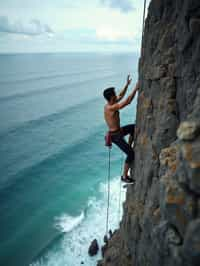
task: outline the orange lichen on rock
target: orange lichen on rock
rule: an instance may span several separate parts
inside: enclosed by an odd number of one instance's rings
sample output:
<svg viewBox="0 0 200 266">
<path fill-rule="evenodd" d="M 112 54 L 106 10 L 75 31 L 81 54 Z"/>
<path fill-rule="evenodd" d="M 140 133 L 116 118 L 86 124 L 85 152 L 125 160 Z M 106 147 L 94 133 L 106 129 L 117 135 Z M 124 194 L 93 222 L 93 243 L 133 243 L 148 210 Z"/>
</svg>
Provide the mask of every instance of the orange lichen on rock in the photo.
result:
<svg viewBox="0 0 200 266">
<path fill-rule="evenodd" d="M 172 191 L 168 191 L 166 198 L 166 202 L 167 204 L 171 204 L 184 205 L 185 203 L 185 199 L 184 194 L 178 194 L 174 193 L 173 188 Z"/>
<path fill-rule="evenodd" d="M 141 134 L 140 137 L 140 143 L 142 146 L 146 146 L 148 143 L 148 138 L 146 134 Z"/>
<path fill-rule="evenodd" d="M 189 143 L 185 143 L 184 145 L 183 143 L 182 150 L 183 156 L 185 160 L 187 160 L 191 168 L 195 169 L 196 168 L 200 168 L 200 163 L 199 156 L 196 156 L 197 151 L 196 153 L 197 146 L 193 144 Z"/>
<path fill-rule="evenodd" d="M 169 167 L 169 169 L 173 172 L 175 172 L 177 168 L 178 163 L 177 158 L 178 147 L 176 146 L 172 146 L 167 148 L 166 148 L 161 151 L 160 156 L 159 155 L 161 165 L 165 165 L 165 166 Z"/>
</svg>

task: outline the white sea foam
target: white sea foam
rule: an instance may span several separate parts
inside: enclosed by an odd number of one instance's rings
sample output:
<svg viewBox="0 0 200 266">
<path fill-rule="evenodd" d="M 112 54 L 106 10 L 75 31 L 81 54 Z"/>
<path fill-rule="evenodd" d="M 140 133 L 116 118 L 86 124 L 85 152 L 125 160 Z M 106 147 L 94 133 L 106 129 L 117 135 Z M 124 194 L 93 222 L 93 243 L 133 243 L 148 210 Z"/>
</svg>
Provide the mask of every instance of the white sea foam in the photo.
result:
<svg viewBox="0 0 200 266">
<path fill-rule="evenodd" d="M 69 232 L 75 228 L 81 223 L 84 218 L 84 212 L 83 212 L 77 217 L 73 217 L 66 214 L 61 215 L 60 217 L 56 217 L 55 220 L 55 227 L 62 232 L 65 233 Z"/>
<path fill-rule="evenodd" d="M 84 262 L 84 265 L 91 266 L 95 266 L 97 261 L 101 258 L 100 251 L 96 257 L 90 257 L 88 254 L 88 248 L 92 240 L 96 238 L 100 246 L 103 245 L 103 238 L 105 233 L 106 225 L 107 196 L 107 184 L 103 183 L 99 185 L 99 189 L 101 196 L 99 199 L 94 198 L 90 198 L 88 202 L 87 211 L 85 217 L 83 213 L 79 216 L 75 218 L 73 218 L 67 215 L 63 215 L 59 218 L 56 218 L 56 228 L 63 232 L 67 232 L 64 236 L 60 243 L 56 245 L 56 248 L 53 248 L 43 255 L 43 257 L 31 266 L 76 266 L 81 265 L 81 262 Z M 120 210 L 120 218 L 119 215 L 119 206 L 121 207 L 123 202 L 125 198 L 125 190 L 121 187 L 121 199 L 120 206 L 119 204 L 120 190 L 120 181 L 119 177 L 112 179 L 110 186 L 110 206 L 109 225 L 109 229 L 114 230 L 119 226 L 119 220 L 121 219 L 122 211 Z"/>
</svg>

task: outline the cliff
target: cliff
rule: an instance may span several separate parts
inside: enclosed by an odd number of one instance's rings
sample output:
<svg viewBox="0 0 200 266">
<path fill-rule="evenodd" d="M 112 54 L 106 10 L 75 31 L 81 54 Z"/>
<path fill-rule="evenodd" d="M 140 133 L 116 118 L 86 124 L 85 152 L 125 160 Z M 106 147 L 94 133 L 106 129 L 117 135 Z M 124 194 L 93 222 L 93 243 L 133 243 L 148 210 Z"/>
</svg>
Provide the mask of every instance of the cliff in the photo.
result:
<svg viewBox="0 0 200 266">
<path fill-rule="evenodd" d="M 118 229 L 110 240 L 105 250 L 104 259 L 97 264 L 104 266 L 163 266 L 172 265 L 181 266 L 200 265 L 200 0 L 151 0 L 146 21 L 142 50 L 142 54 L 139 64 L 139 77 L 141 84 L 138 100 L 136 125 L 138 129 L 135 150 L 135 161 L 132 167 L 131 175 L 136 179 L 136 184 L 128 188 L 124 207 L 123 218 Z"/>
</svg>

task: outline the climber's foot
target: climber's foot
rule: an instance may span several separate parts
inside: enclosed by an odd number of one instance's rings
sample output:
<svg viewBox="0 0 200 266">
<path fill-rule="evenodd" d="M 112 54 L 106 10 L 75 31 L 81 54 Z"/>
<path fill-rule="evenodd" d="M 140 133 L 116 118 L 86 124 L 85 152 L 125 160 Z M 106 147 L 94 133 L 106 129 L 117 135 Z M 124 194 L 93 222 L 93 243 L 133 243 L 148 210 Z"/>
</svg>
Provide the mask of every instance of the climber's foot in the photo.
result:
<svg viewBox="0 0 200 266">
<path fill-rule="evenodd" d="M 121 176 L 121 181 L 122 181 L 128 184 L 134 184 L 135 180 L 131 178 L 128 176 L 124 177 L 126 176 Z"/>
</svg>

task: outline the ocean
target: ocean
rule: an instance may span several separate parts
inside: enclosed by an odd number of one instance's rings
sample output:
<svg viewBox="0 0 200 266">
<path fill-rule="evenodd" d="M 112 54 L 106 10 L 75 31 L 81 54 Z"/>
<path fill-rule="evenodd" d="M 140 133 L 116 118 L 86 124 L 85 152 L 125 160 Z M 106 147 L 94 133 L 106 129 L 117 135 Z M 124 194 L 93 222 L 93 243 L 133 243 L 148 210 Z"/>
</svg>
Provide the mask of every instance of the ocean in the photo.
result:
<svg viewBox="0 0 200 266">
<path fill-rule="evenodd" d="M 100 253 L 92 258 L 88 256 L 88 248 L 91 242 L 95 237 L 102 245 L 106 227 L 107 187 L 108 163 L 108 151 L 104 144 L 104 136 L 107 129 L 103 116 L 103 107 L 105 103 L 102 93 L 105 87 L 115 86 L 117 92 L 125 85 L 127 74 L 130 73 L 133 79 L 131 90 L 137 79 L 138 55 L 133 53 L 129 54 L 61 53 L 55 54 L 20 54 L 0 55 L 0 202 L 0 266 L 75 266 L 83 264 L 89 266 L 94 266 L 100 257 Z M 109 226 L 112 230 L 118 228 L 122 213 L 122 203 L 125 198 L 125 189 L 120 188 L 120 177 L 122 163 L 124 156 L 117 147 L 113 146 L 111 153 L 111 190 Z M 132 104 L 121 111 L 121 125 L 135 122 L 136 99 Z"/>
</svg>

